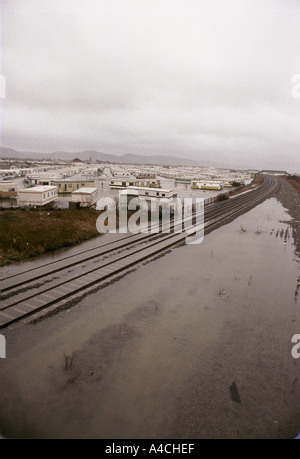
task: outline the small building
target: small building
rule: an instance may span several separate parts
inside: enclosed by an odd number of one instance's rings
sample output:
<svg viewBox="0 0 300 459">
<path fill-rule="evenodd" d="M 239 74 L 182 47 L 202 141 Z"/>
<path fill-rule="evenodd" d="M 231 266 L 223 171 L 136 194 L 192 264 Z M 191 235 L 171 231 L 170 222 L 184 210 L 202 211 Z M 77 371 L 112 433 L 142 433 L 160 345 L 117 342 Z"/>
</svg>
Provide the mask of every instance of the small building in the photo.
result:
<svg viewBox="0 0 300 459">
<path fill-rule="evenodd" d="M 59 180 L 53 180 L 50 184 L 57 186 L 59 194 L 72 193 L 77 190 L 81 188 L 94 188 L 95 186 L 95 181 L 87 180 L 73 180 L 69 179 L 61 180 L 57 179 Z"/>
<path fill-rule="evenodd" d="M 130 172 L 121 170 L 114 170 L 112 175 L 116 178 L 130 178 L 131 175 Z"/>
<path fill-rule="evenodd" d="M 16 197 L 17 195 L 17 184 L 11 181 L 3 181 L 5 182 L 0 182 L 0 198 L 7 198 Z"/>
<path fill-rule="evenodd" d="M 41 175 L 35 176 L 37 175 L 29 176 L 29 174 L 26 178 L 27 183 L 31 186 L 51 186 L 53 183 L 57 178 L 52 176 L 42 177 Z"/>
<path fill-rule="evenodd" d="M 79 204 L 80 207 L 89 207 L 93 205 L 96 201 L 98 197 L 98 189 L 96 188 L 89 188 L 85 187 L 79 189 L 72 192 L 71 197 L 71 202 Z"/>
<path fill-rule="evenodd" d="M 192 179 L 192 177 L 179 176 L 175 178 L 175 185 L 178 184 L 187 184 L 191 185 Z"/>
<path fill-rule="evenodd" d="M 16 178 L 17 175 L 16 170 L 10 169 L 1 169 L 0 171 L 2 179 L 3 180 L 8 180 Z"/>
<path fill-rule="evenodd" d="M 178 194 L 174 194 L 173 190 L 167 189 L 157 189 L 142 187 L 137 187 L 133 187 L 129 187 L 125 190 L 120 191 L 119 199 L 120 209 L 128 208 L 129 202 L 134 198 L 138 198 L 147 203 L 148 210 L 152 210 L 159 209 L 159 205 L 166 205 L 167 207 L 176 201 L 177 195 Z"/>
<path fill-rule="evenodd" d="M 191 186 L 192 189 L 211 190 L 219 190 L 223 189 L 224 185 L 223 182 L 214 181 L 204 180 L 199 181 L 195 180 L 193 180 Z"/>
<path fill-rule="evenodd" d="M 20 206 L 42 206 L 54 201 L 58 199 L 58 191 L 57 186 L 38 186 L 19 190 L 18 195 L 18 202 Z"/>
<path fill-rule="evenodd" d="M 156 179 L 132 180 L 119 179 L 114 179 L 109 181 L 109 187 L 112 189 L 126 189 L 126 188 L 134 186 L 139 187 L 160 188 L 160 180 Z"/>
<path fill-rule="evenodd" d="M 120 196 L 126 196 L 130 198 L 134 197 L 138 197 L 142 198 L 146 200 L 158 200 L 162 198 L 166 200 L 171 201 L 176 197 L 177 197 L 177 194 L 174 194 L 173 190 L 165 189 L 155 189 L 151 188 L 134 186 L 130 186 L 125 190 L 120 192 Z"/>
<path fill-rule="evenodd" d="M 131 180 L 119 179 L 114 179 L 109 181 L 109 187 L 112 189 L 126 189 L 127 187 L 134 186 L 138 186 L 139 182 L 138 180 Z"/>
<path fill-rule="evenodd" d="M 136 186 L 140 187 L 155 188 L 159 188 L 161 187 L 160 182 L 160 180 L 156 179 L 144 179 L 142 180 L 138 180 L 138 185 Z"/>
<path fill-rule="evenodd" d="M 146 179 L 151 180 L 149 179 L 154 179 L 157 177 L 154 174 L 150 173 L 136 173 L 135 176 L 137 180 L 142 180 Z"/>
</svg>

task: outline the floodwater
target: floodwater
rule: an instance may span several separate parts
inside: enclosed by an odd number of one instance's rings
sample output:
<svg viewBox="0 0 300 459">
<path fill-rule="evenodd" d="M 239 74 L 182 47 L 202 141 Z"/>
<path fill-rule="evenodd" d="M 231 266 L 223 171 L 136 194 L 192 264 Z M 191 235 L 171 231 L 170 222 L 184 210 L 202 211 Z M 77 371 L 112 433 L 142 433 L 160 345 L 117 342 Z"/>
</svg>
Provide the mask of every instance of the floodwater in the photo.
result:
<svg viewBox="0 0 300 459">
<path fill-rule="evenodd" d="M 35 324 L 18 325 L 2 331 L 7 340 L 7 359 L 0 359 L 0 433 L 9 438 L 59 438 L 148 439 L 255 438 L 295 438 L 300 430 L 300 361 L 292 358 L 292 336 L 300 332 L 298 282 L 299 268 L 292 232 L 288 222 L 291 218 L 278 201 L 272 198 L 229 224 L 205 236 L 203 244 L 182 246 L 126 275 L 120 280 L 86 297 L 69 309 Z M 233 400 L 229 389 L 234 381 L 241 401 Z"/>
</svg>

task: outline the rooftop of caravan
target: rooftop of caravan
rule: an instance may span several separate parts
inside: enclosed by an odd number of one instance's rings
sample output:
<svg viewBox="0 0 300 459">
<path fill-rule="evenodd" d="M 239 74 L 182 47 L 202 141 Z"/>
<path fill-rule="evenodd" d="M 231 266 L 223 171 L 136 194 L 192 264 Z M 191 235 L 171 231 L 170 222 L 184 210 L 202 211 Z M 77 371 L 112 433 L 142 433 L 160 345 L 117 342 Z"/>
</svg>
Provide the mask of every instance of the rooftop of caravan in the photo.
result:
<svg viewBox="0 0 300 459">
<path fill-rule="evenodd" d="M 35 187 L 28 188 L 24 189 L 18 191 L 23 192 L 29 192 L 27 193 L 34 192 L 46 192 L 51 191 L 57 189 L 57 187 L 55 186 L 37 186 Z"/>
<path fill-rule="evenodd" d="M 99 190 L 96 188 L 88 187 L 84 188 L 86 187 L 82 188 L 81 188 L 77 190 L 73 191 L 73 194 L 91 194 Z"/>
<path fill-rule="evenodd" d="M 123 193 L 127 191 L 128 190 L 141 190 L 145 191 L 158 192 L 162 193 L 166 192 L 168 193 L 173 192 L 173 189 L 168 189 L 145 187 L 132 186 L 128 186 L 125 190 L 122 191 Z"/>
</svg>

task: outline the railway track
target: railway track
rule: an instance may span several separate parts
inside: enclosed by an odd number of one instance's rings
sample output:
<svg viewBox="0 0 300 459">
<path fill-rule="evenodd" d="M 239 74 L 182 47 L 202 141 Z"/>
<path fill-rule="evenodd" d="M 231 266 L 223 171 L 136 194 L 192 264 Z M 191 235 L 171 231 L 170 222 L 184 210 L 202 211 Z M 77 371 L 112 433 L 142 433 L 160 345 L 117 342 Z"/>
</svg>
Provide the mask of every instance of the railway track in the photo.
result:
<svg viewBox="0 0 300 459">
<path fill-rule="evenodd" d="M 102 244 L 95 248 L 83 251 L 45 264 L 1 279 L 0 328 L 4 328 L 25 318 L 33 316 L 41 312 L 45 313 L 63 306 L 87 294 L 116 279 L 146 260 L 150 260 L 172 248 L 184 243 L 187 236 L 186 232 L 165 234 L 160 232 L 153 234 L 143 233 L 126 235 L 114 241 Z M 204 216 L 204 235 L 218 227 L 230 221 L 265 200 L 273 194 L 277 185 L 277 180 L 266 176 L 264 182 L 253 190 L 230 199 L 207 207 Z"/>
</svg>

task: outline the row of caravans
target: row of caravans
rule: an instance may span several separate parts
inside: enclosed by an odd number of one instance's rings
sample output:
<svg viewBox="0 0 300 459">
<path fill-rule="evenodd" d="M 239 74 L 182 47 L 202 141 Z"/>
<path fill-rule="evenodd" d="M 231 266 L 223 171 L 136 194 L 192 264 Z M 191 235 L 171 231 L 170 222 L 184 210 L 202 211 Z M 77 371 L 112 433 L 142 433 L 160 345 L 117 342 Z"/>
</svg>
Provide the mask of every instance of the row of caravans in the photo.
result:
<svg viewBox="0 0 300 459">
<path fill-rule="evenodd" d="M 217 190 L 215 191 L 221 190 L 224 188 L 231 188 L 234 186 L 232 185 L 234 181 L 226 180 L 217 180 L 203 179 L 195 178 L 193 179 L 189 177 L 177 177 L 175 180 L 175 185 L 180 184 L 190 185 L 191 189 L 210 190 Z M 244 184 L 245 184 L 245 180 L 238 180 L 239 183 Z"/>
<path fill-rule="evenodd" d="M 57 200 L 59 191 L 57 186 L 40 185 L 24 189 L 18 189 L 17 185 L 12 182 L 0 182 L 0 198 L 16 198 L 19 206 L 23 207 L 26 206 L 43 206 Z M 83 187 L 85 188 L 74 189 L 70 194 L 70 203 L 71 203 L 79 207 L 88 207 L 93 205 L 96 201 L 98 197 L 98 189 L 94 187 Z"/>
<path fill-rule="evenodd" d="M 225 181 L 209 180 L 192 180 L 191 183 L 191 188 L 193 189 L 210 190 L 214 190 L 218 191 L 223 189 L 224 188 L 232 188 L 235 181 L 223 180 Z M 238 182 L 242 185 L 246 184 L 244 180 L 238 180 Z"/>
</svg>

